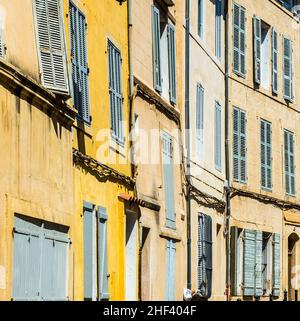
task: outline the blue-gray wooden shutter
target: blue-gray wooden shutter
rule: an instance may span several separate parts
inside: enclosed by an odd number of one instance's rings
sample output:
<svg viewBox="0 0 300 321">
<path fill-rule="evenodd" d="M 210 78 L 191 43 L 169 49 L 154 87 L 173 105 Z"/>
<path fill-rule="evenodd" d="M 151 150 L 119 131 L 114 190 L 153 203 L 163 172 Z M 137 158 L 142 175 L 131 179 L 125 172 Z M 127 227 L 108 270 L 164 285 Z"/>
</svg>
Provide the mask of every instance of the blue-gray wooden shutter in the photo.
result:
<svg viewBox="0 0 300 321">
<path fill-rule="evenodd" d="M 86 19 L 82 12 L 70 2 L 70 22 L 71 44 L 72 68 L 73 93 L 74 103 L 77 110 L 78 110 L 79 116 L 84 122 L 90 123 L 89 91 L 88 78 L 87 48 L 86 37 Z"/>
<path fill-rule="evenodd" d="M 67 233 L 56 230 L 55 225 L 51 223 L 43 223 L 42 248 L 42 268 L 41 291 L 41 299 L 45 301 L 62 301 L 67 300 L 67 267 L 68 247 L 70 242 Z"/>
<path fill-rule="evenodd" d="M 253 296 L 255 293 L 255 263 L 256 241 L 256 231 L 252 230 L 249 230 L 245 229 L 244 232 L 244 251 L 243 274 L 243 294 L 246 296 Z"/>
<path fill-rule="evenodd" d="M 122 83 L 122 79 L 121 54 L 117 47 L 108 39 L 108 52 L 109 74 L 109 88 L 110 100 L 111 122 L 111 126 L 112 136 L 115 141 L 120 144 L 124 144 L 123 119 L 123 102 Z"/>
<path fill-rule="evenodd" d="M 174 301 L 175 299 L 175 266 L 176 260 L 175 262 L 176 256 L 176 245 L 175 241 L 171 240 L 167 240 L 166 249 L 166 264 L 165 279 L 166 277 L 165 290 L 166 294 L 165 295 L 167 301 Z"/>
<path fill-rule="evenodd" d="M 198 35 L 202 38 L 204 34 L 204 4 L 205 0 L 198 0 Z"/>
<path fill-rule="evenodd" d="M 203 155 L 204 135 L 204 88 L 199 84 L 197 84 L 196 93 L 196 150 L 197 154 L 201 157 Z"/>
<path fill-rule="evenodd" d="M 273 295 L 277 297 L 280 296 L 280 271 L 281 267 L 280 260 L 281 262 L 280 251 L 280 235 L 278 234 L 274 234 L 273 237 L 273 273 L 272 271 L 273 279 Z"/>
<path fill-rule="evenodd" d="M 41 264 L 41 234 L 40 225 L 36 225 L 24 220 L 17 216 L 15 216 L 14 225 L 14 231 L 13 235 L 14 243 L 13 268 L 13 300 L 28 301 L 35 301 L 40 300 L 40 286 Z"/>
<path fill-rule="evenodd" d="M 223 170 L 222 169 L 222 142 L 221 144 L 222 136 L 222 128 L 221 111 L 221 107 L 219 103 L 217 101 L 215 104 L 215 168 L 219 171 Z"/>
<path fill-rule="evenodd" d="M 174 173 L 173 150 L 173 145 L 171 136 L 165 132 L 162 132 L 162 157 L 163 165 L 162 163 L 163 169 L 163 179 L 165 198 L 166 225 L 168 227 L 175 229 L 176 227 L 175 201 L 174 196 Z"/>
<path fill-rule="evenodd" d="M 153 5 L 152 6 L 152 36 L 153 58 L 153 67 L 154 87 L 155 89 L 160 92 L 162 91 L 161 74 L 161 62 L 160 41 L 160 13 L 158 8 Z"/>
<path fill-rule="evenodd" d="M 94 264 L 94 259 L 96 255 L 96 248 L 94 240 L 96 234 L 96 228 L 94 222 L 94 205 L 90 204 L 91 203 L 84 202 L 83 214 L 84 226 L 84 300 L 94 300 L 95 277 Z"/>
<path fill-rule="evenodd" d="M 288 130 L 284 130 L 284 150 L 285 172 L 285 185 L 286 193 L 290 195 L 294 196 L 296 192 L 295 187 L 295 165 L 294 144 L 294 134 Z"/>
<path fill-rule="evenodd" d="M 246 13 L 245 8 L 233 2 L 233 70 L 237 75 L 245 76 L 246 72 L 245 63 L 245 53 L 246 45 L 245 41 L 246 33 Z"/>
<path fill-rule="evenodd" d="M 36 29 L 40 61 L 42 82 L 44 86 L 52 90 L 64 93 L 69 93 L 68 83 L 66 59 L 64 44 L 64 30 L 60 4 L 58 0 L 35 0 Z"/>
<path fill-rule="evenodd" d="M 278 34 L 275 28 L 272 28 L 272 87 L 273 93 L 277 94 L 278 92 Z"/>
<path fill-rule="evenodd" d="M 261 131 L 260 129 L 261 135 L 261 186 L 266 189 L 271 190 L 272 188 L 272 136 L 272 132 L 271 123 L 267 122 L 268 121 L 261 120 Z"/>
<path fill-rule="evenodd" d="M 107 223 L 108 217 L 106 208 L 99 206 L 97 211 L 98 229 L 98 296 L 99 300 L 108 300 L 110 297 L 109 293 L 108 280 L 109 275 L 108 274 L 108 266 L 107 243 Z"/>
<path fill-rule="evenodd" d="M 254 43 L 253 42 L 254 52 L 254 81 L 258 84 L 262 83 L 261 82 L 261 20 L 259 17 L 255 16 L 253 18 L 253 35 L 254 35 L 253 39 Z"/>
<path fill-rule="evenodd" d="M 169 23 L 168 28 L 168 53 L 169 73 L 169 86 L 170 102 L 174 104 L 176 104 L 177 98 L 176 77 L 176 50 L 175 33 L 175 29 L 173 25 L 174 24 Z"/>
<path fill-rule="evenodd" d="M 262 296 L 263 292 L 262 277 L 262 237 L 263 239 L 262 232 L 260 231 L 256 231 L 256 239 L 255 258 L 255 295 L 258 296 Z"/>
<path fill-rule="evenodd" d="M 222 51 L 222 0 L 216 0 L 215 5 L 215 29 L 215 54 L 218 59 L 221 59 Z"/>
<path fill-rule="evenodd" d="M 290 101 L 293 99 L 292 88 L 292 42 L 289 38 L 283 37 L 283 86 L 284 98 Z"/>
</svg>

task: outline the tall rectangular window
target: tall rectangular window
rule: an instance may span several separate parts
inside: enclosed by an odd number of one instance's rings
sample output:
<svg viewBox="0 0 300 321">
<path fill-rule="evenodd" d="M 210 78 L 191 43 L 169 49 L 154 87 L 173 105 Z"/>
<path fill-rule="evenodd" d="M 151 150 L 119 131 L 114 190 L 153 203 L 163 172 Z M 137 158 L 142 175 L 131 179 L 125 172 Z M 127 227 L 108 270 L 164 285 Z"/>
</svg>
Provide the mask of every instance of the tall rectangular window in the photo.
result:
<svg viewBox="0 0 300 321">
<path fill-rule="evenodd" d="M 221 59 L 222 51 L 222 0 L 216 0 L 215 5 L 215 54 L 218 59 Z"/>
<path fill-rule="evenodd" d="M 217 101 L 215 104 L 215 129 L 214 127 L 215 133 L 215 168 L 219 171 L 223 170 L 222 169 L 222 118 L 221 107 L 219 103 Z"/>
<path fill-rule="evenodd" d="M 260 138 L 261 152 L 261 187 L 265 189 L 271 190 L 272 188 L 272 127 L 271 123 L 264 120 L 261 120 Z"/>
<path fill-rule="evenodd" d="M 37 33 L 38 48 L 40 61 L 41 75 L 41 79 L 44 86 L 49 89 L 60 93 L 67 94 L 69 91 L 67 73 L 66 55 L 64 43 L 64 27 L 61 9 L 59 0 L 35 0 L 36 33 Z"/>
<path fill-rule="evenodd" d="M 246 33 L 246 13 L 245 8 L 235 3 L 233 5 L 233 70 L 237 75 L 245 76 L 246 72 L 245 61 L 245 53 L 246 45 L 245 41 Z"/>
<path fill-rule="evenodd" d="M 166 260 L 165 277 L 166 281 L 165 282 L 165 299 L 168 301 L 174 301 L 175 299 L 175 287 L 176 285 L 175 280 L 176 250 L 176 245 L 175 241 L 174 241 L 170 239 L 167 240 L 166 249 Z"/>
<path fill-rule="evenodd" d="M 246 170 L 246 113 L 242 110 L 238 108 L 234 107 L 233 110 L 233 176 L 234 180 L 243 183 L 245 183 L 247 179 Z"/>
<path fill-rule="evenodd" d="M 284 130 L 284 152 L 285 174 L 285 184 L 286 194 L 294 196 L 296 192 L 295 187 L 295 163 L 294 142 L 294 134 L 288 130 Z"/>
<path fill-rule="evenodd" d="M 198 218 L 198 289 L 201 293 L 203 297 L 209 298 L 211 296 L 212 276 L 212 221 L 210 216 L 202 214 Z"/>
<path fill-rule="evenodd" d="M 283 92 L 284 98 L 290 101 L 292 101 L 293 97 L 293 81 L 292 79 L 293 77 L 292 72 L 293 74 L 292 61 L 292 42 L 289 38 L 283 37 Z"/>
<path fill-rule="evenodd" d="M 90 123 L 89 97 L 88 78 L 87 48 L 86 37 L 86 19 L 82 12 L 70 2 L 70 20 L 71 42 L 72 75 L 73 87 L 73 94 L 74 102 L 75 106 L 78 111 L 78 115 L 80 119 L 87 123 Z"/>
<path fill-rule="evenodd" d="M 202 39 L 204 35 L 204 19 L 205 15 L 204 13 L 205 7 L 204 9 L 205 4 L 205 0 L 198 0 L 198 34 Z"/>
<path fill-rule="evenodd" d="M 123 121 L 123 104 L 122 81 L 122 70 L 121 53 L 113 43 L 108 39 L 108 53 L 109 75 L 109 85 L 110 107 L 110 111 L 111 129 L 112 137 L 117 143 L 122 145 L 124 144 Z"/>
<path fill-rule="evenodd" d="M 196 91 L 196 150 L 198 157 L 202 157 L 203 153 L 204 137 L 204 88 L 199 84 L 197 84 Z"/>
</svg>

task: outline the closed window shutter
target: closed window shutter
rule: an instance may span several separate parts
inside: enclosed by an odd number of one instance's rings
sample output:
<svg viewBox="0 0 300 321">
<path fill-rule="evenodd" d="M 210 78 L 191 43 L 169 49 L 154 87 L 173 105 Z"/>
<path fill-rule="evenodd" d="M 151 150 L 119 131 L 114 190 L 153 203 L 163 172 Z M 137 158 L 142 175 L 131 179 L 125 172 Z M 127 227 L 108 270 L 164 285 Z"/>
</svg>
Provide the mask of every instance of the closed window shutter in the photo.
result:
<svg viewBox="0 0 300 321">
<path fill-rule="evenodd" d="M 169 58 L 168 56 L 169 68 L 169 85 L 170 99 L 171 103 L 176 104 L 177 97 L 176 80 L 176 50 L 175 33 L 175 29 L 173 25 L 169 23 L 168 28 L 168 50 Z"/>
<path fill-rule="evenodd" d="M 96 275 L 94 260 L 96 256 L 96 246 L 95 241 L 96 231 L 96 227 L 94 215 L 94 206 L 88 203 L 84 203 L 84 214 L 83 218 L 84 222 L 84 300 L 91 300 L 95 299 Z"/>
<path fill-rule="evenodd" d="M 245 42 L 246 32 L 245 27 L 246 29 L 246 12 L 244 8 L 234 2 L 233 7 L 233 69 L 236 74 L 244 76 L 246 74 L 245 63 L 245 48 L 246 44 Z"/>
<path fill-rule="evenodd" d="M 255 16 L 253 18 L 254 42 L 254 79 L 257 84 L 260 84 L 261 80 L 261 20 L 259 17 Z"/>
<path fill-rule="evenodd" d="M 80 118 L 86 122 L 90 123 L 89 97 L 88 76 L 87 52 L 86 35 L 86 19 L 84 15 L 70 2 L 70 15 L 71 37 L 72 72 L 73 90 L 73 95 L 75 106 L 78 111 Z"/>
<path fill-rule="evenodd" d="M 114 45 L 111 41 L 108 41 L 108 52 L 109 74 L 109 88 L 110 100 L 111 122 L 111 126 L 112 136 L 115 141 L 120 144 L 124 144 L 123 119 L 123 104 L 122 81 L 121 56 L 120 52 Z"/>
<path fill-rule="evenodd" d="M 165 198 L 166 225 L 167 227 L 175 229 L 176 227 L 175 201 L 174 196 L 174 171 L 173 152 L 173 148 L 172 137 L 168 134 L 164 132 L 162 135 L 162 144 L 163 178 Z"/>
<path fill-rule="evenodd" d="M 166 265 L 165 276 L 166 280 L 165 285 L 165 297 L 167 301 L 174 301 L 175 299 L 175 266 L 176 260 L 175 262 L 176 256 L 176 245 L 175 241 L 171 240 L 167 240 L 166 251 Z"/>
<path fill-rule="evenodd" d="M 247 156 L 247 150 L 246 125 L 246 113 L 241 110 L 239 111 L 240 115 L 240 132 L 239 130 L 240 136 L 240 182 L 242 183 L 246 183 L 247 179 L 247 170 L 246 166 L 247 162 L 246 158 Z"/>
<path fill-rule="evenodd" d="M 286 193 L 290 195 L 295 195 L 295 166 L 294 145 L 294 134 L 286 130 L 284 132 L 284 148 L 285 170 L 285 179 Z"/>
<path fill-rule="evenodd" d="M 243 77 L 246 73 L 246 67 L 245 69 L 246 64 L 245 60 L 246 44 L 246 12 L 244 8 L 242 7 L 240 7 L 240 20 L 241 18 L 240 25 L 240 42 L 239 40 L 240 46 L 240 72 Z"/>
<path fill-rule="evenodd" d="M 201 158 L 203 154 L 204 136 L 204 88 L 199 84 L 197 84 L 196 93 L 196 149 L 197 153 Z"/>
<path fill-rule="evenodd" d="M 222 0 L 216 0 L 215 17 L 216 21 L 215 22 L 215 53 L 217 58 L 220 59 L 221 59 L 222 41 L 222 30 L 221 32 L 222 24 Z"/>
<path fill-rule="evenodd" d="M 283 37 L 283 80 L 284 98 L 291 101 L 293 99 L 292 94 L 292 42 L 289 38 Z"/>
<path fill-rule="evenodd" d="M 272 28 L 272 87 L 273 93 L 277 94 L 278 92 L 278 34 L 275 28 Z"/>
<path fill-rule="evenodd" d="M 108 268 L 107 245 L 107 220 L 108 218 L 106 208 L 101 207 L 99 206 L 97 211 L 98 231 L 98 296 L 99 300 L 107 300 L 111 297 L 109 295 L 108 278 Z"/>
<path fill-rule="evenodd" d="M 273 295 L 277 297 L 280 296 L 280 271 L 281 267 L 280 262 L 281 258 L 280 249 L 280 235 L 278 234 L 274 234 L 273 237 L 273 274 L 272 272 L 273 278 Z"/>
<path fill-rule="evenodd" d="M 261 231 L 256 231 L 256 240 L 255 259 L 255 295 L 258 296 L 262 296 L 263 292 L 262 279 L 262 240 L 263 236 Z"/>
<path fill-rule="evenodd" d="M 44 86 L 52 90 L 64 93 L 68 93 L 67 69 L 64 42 L 64 32 L 62 16 L 60 10 L 59 0 L 35 0 L 36 25 L 37 29 L 37 35 L 39 50 L 41 69 L 42 82 Z"/>
<path fill-rule="evenodd" d="M 161 77 L 161 66 L 160 45 L 160 13 L 158 8 L 156 8 L 153 4 L 152 9 L 152 35 L 153 57 L 153 65 L 154 83 L 154 87 L 157 91 L 161 92 L 162 90 Z"/>
<path fill-rule="evenodd" d="M 219 171 L 221 171 L 222 163 L 222 154 L 221 149 L 222 151 L 221 140 L 222 133 L 221 122 L 221 106 L 216 101 L 215 110 L 215 168 Z"/>
<path fill-rule="evenodd" d="M 235 181 L 239 181 L 240 179 L 240 157 L 239 153 L 240 149 L 239 147 L 240 143 L 239 126 L 239 109 L 235 108 L 233 108 L 233 177 Z"/>
<path fill-rule="evenodd" d="M 272 133 L 271 125 L 270 123 L 263 120 L 261 120 L 261 185 L 263 188 L 271 190 L 272 188 L 272 146 L 271 148 Z"/>
<path fill-rule="evenodd" d="M 244 230 L 244 260 L 243 283 L 243 287 L 244 295 L 247 296 L 253 296 L 255 293 L 255 263 L 256 241 L 256 231 L 252 230 Z"/>
</svg>

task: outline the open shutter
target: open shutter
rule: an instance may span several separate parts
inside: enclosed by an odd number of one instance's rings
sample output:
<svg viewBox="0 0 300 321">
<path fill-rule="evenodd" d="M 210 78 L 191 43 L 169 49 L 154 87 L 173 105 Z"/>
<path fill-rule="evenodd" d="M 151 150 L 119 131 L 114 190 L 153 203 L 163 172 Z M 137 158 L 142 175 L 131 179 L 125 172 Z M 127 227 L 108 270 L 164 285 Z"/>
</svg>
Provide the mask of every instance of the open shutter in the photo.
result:
<svg viewBox="0 0 300 321">
<path fill-rule="evenodd" d="M 221 171 L 222 167 L 222 149 L 221 142 L 222 130 L 221 125 L 222 127 L 221 116 L 221 107 L 219 103 L 217 102 L 216 101 L 215 108 L 215 168 L 219 171 Z"/>
<path fill-rule="evenodd" d="M 166 249 L 166 265 L 165 276 L 166 280 L 165 285 L 165 297 L 167 301 L 173 301 L 175 298 L 175 264 L 176 246 L 175 242 L 172 240 L 167 240 Z"/>
<path fill-rule="evenodd" d="M 108 274 L 108 268 L 107 245 L 107 220 L 108 218 L 106 209 L 100 206 L 99 206 L 97 211 L 98 231 L 98 296 L 99 300 L 107 300 L 110 298 L 109 294 L 108 279 L 109 275 Z"/>
<path fill-rule="evenodd" d="M 166 223 L 166 226 L 175 229 L 176 227 L 175 201 L 174 196 L 174 173 L 173 152 L 173 148 L 172 137 L 163 131 L 162 136 L 162 157 L 163 165 L 162 163 L 163 169 L 163 179 L 165 198 Z"/>
<path fill-rule="evenodd" d="M 284 130 L 284 148 L 285 170 L 285 177 L 286 193 L 290 195 L 295 195 L 296 192 L 295 187 L 295 166 L 294 145 L 294 135 L 293 133 L 286 130 Z"/>
<path fill-rule="evenodd" d="M 240 7 L 236 4 L 234 2 L 233 7 L 233 70 L 238 73 L 240 72 Z"/>
<path fill-rule="evenodd" d="M 259 17 L 255 16 L 253 18 L 253 23 L 254 39 L 253 37 L 254 43 L 254 79 L 257 84 L 260 84 L 261 80 L 261 20 Z"/>
<path fill-rule="evenodd" d="M 280 235 L 278 234 L 274 234 L 273 237 L 273 283 L 273 295 L 277 297 L 280 296 L 280 259 L 281 261 L 280 254 Z"/>
<path fill-rule="evenodd" d="M 239 147 L 240 143 L 239 126 L 239 109 L 235 108 L 233 108 L 233 177 L 235 181 L 239 181 L 240 179 L 240 156 L 239 152 L 240 148 Z"/>
<path fill-rule="evenodd" d="M 272 130 L 271 125 L 270 123 L 263 120 L 261 120 L 261 186 L 264 188 L 271 190 L 272 188 L 272 134 Z"/>
<path fill-rule="evenodd" d="M 94 213 L 94 207 L 92 204 L 84 202 L 84 213 L 84 218 L 83 216 L 84 222 L 84 300 L 95 300 L 96 276 L 95 262 L 96 252 L 96 246 L 95 242 L 96 232 L 96 227 Z"/>
<path fill-rule="evenodd" d="M 197 84 L 196 95 L 196 148 L 197 154 L 201 157 L 203 154 L 204 134 L 204 88 L 199 84 Z"/>
<path fill-rule="evenodd" d="M 245 76 L 246 72 L 246 63 L 245 59 L 246 49 L 246 12 L 244 8 L 242 7 L 240 7 L 240 38 L 239 42 L 240 46 L 240 71 L 241 75 Z"/>
<path fill-rule="evenodd" d="M 58 0 L 35 0 L 35 9 L 36 19 L 37 35 L 41 68 L 42 82 L 44 86 L 52 90 L 64 93 L 68 93 L 67 71 L 65 50 L 64 45 L 64 33 L 63 22 L 59 2 Z"/>
<path fill-rule="evenodd" d="M 292 42 L 289 38 L 283 37 L 283 82 L 284 98 L 291 101 L 293 97 L 292 96 Z"/>
<path fill-rule="evenodd" d="M 160 45 L 160 13 L 158 9 L 153 4 L 152 6 L 152 35 L 153 57 L 153 61 L 154 87 L 155 89 L 160 92 L 162 91 L 161 76 L 161 66 Z"/>
<path fill-rule="evenodd" d="M 215 25 L 215 53 L 217 58 L 220 59 L 221 59 L 222 51 L 222 29 L 221 31 L 222 25 L 222 0 L 216 0 L 215 5 L 216 6 L 215 10 L 215 20 L 216 18 Z"/>
<path fill-rule="evenodd" d="M 275 28 L 272 28 L 272 87 L 273 93 L 277 94 L 278 92 L 278 34 Z"/>
<path fill-rule="evenodd" d="M 262 287 L 262 232 L 260 231 L 256 231 L 256 240 L 255 259 L 255 295 L 258 296 L 262 296 L 263 292 Z"/>
<path fill-rule="evenodd" d="M 244 263 L 243 270 L 244 268 L 243 275 L 243 294 L 246 296 L 253 296 L 255 293 L 255 263 L 256 241 L 256 231 L 252 230 L 246 230 L 245 228 L 244 233 Z"/>
<path fill-rule="evenodd" d="M 201 38 L 203 37 L 204 29 L 204 4 L 205 0 L 198 0 L 198 34 Z"/>
<path fill-rule="evenodd" d="M 169 57 L 168 61 L 169 65 L 169 87 L 170 99 L 171 103 L 176 104 L 177 97 L 176 78 L 176 51 L 175 34 L 175 30 L 174 26 L 170 23 L 168 26 L 168 53 Z"/>
</svg>

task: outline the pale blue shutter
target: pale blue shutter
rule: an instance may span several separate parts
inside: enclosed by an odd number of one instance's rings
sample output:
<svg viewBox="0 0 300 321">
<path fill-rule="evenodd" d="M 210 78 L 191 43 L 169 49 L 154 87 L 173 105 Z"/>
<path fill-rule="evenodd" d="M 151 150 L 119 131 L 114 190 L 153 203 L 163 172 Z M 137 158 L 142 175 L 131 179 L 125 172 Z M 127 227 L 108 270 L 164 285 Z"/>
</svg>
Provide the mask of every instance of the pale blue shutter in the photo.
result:
<svg viewBox="0 0 300 321">
<path fill-rule="evenodd" d="M 152 36 L 153 58 L 153 67 L 154 87 L 155 89 L 160 92 L 162 91 L 161 76 L 161 64 L 160 43 L 160 14 L 159 9 L 152 5 Z"/>
<path fill-rule="evenodd" d="M 291 101 L 293 99 L 292 90 L 292 42 L 289 38 L 283 37 L 283 82 L 284 98 Z"/>
<path fill-rule="evenodd" d="M 199 84 L 197 84 L 196 93 L 196 149 L 197 153 L 201 158 L 203 154 L 204 136 L 204 88 Z"/>
<path fill-rule="evenodd" d="M 198 35 L 202 38 L 204 34 L 204 6 L 205 0 L 198 0 Z"/>
<path fill-rule="evenodd" d="M 216 18 L 215 25 L 215 54 L 218 59 L 221 59 L 222 51 L 222 0 L 216 0 L 215 5 L 216 6 L 215 11 L 215 20 Z"/>
<path fill-rule="evenodd" d="M 256 241 L 256 231 L 252 230 L 244 230 L 244 249 L 243 280 L 243 292 L 245 296 L 253 296 L 255 293 L 255 263 Z"/>
<path fill-rule="evenodd" d="M 95 279 L 94 262 L 94 258 L 96 254 L 96 249 L 94 239 L 96 234 L 96 230 L 94 222 L 94 207 L 92 204 L 85 202 L 83 210 L 84 211 L 83 215 L 84 225 L 84 296 L 85 300 L 92 300 L 94 297 Z"/>
<path fill-rule="evenodd" d="M 272 188 L 272 134 L 271 123 L 261 120 L 261 186 L 266 189 L 271 190 Z"/>
<path fill-rule="evenodd" d="M 165 297 L 167 301 L 174 301 L 175 299 L 175 273 L 176 245 L 175 241 L 171 240 L 167 240 L 166 249 L 166 265 L 165 276 L 166 280 L 165 287 Z"/>
<path fill-rule="evenodd" d="M 294 144 L 294 135 L 291 131 L 284 130 L 284 148 L 285 170 L 285 179 L 286 193 L 290 195 L 294 196 L 296 192 L 295 187 L 295 165 Z"/>
<path fill-rule="evenodd" d="M 67 69 L 64 42 L 64 33 L 63 22 L 59 0 L 35 0 L 36 29 L 39 51 L 41 70 L 42 82 L 44 86 L 50 89 L 64 93 L 68 93 Z"/>
<path fill-rule="evenodd" d="M 13 270 L 13 300 L 30 301 L 35 301 L 40 300 L 40 285 L 41 265 L 41 261 L 40 257 L 41 253 L 41 236 L 40 225 L 36 225 L 24 220 L 17 216 L 15 216 L 13 237 L 14 243 Z"/>
<path fill-rule="evenodd" d="M 280 235 L 278 234 L 274 234 L 273 237 L 273 283 L 273 295 L 277 297 L 280 296 L 280 271 L 281 267 L 280 260 L 281 260 L 280 255 Z"/>
<path fill-rule="evenodd" d="M 254 35 L 253 39 L 254 43 L 253 42 L 254 50 L 254 79 L 257 84 L 260 84 L 261 80 L 261 20 L 259 17 L 255 16 L 253 18 L 253 29 Z"/>
<path fill-rule="evenodd" d="M 99 206 L 97 211 L 98 229 L 98 296 L 99 300 L 107 300 L 110 298 L 109 294 L 108 279 L 109 275 L 108 274 L 108 268 L 107 245 L 107 218 L 108 220 L 107 212 L 105 208 Z"/>
<path fill-rule="evenodd" d="M 162 163 L 163 169 L 163 179 L 165 198 L 166 223 L 166 226 L 175 229 L 176 227 L 175 201 L 174 198 L 174 169 L 173 152 L 173 148 L 172 137 L 163 131 L 162 136 L 162 157 L 163 165 Z"/>
<path fill-rule="evenodd" d="M 277 94 L 278 92 L 278 34 L 275 28 L 272 28 L 272 87 L 273 93 Z"/>
<path fill-rule="evenodd" d="M 170 102 L 174 104 L 176 104 L 177 97 L 176 78 L 176 51 L 175 34 L 175 30 L 174 26 L 170 23 L 168 26 L 168 53 L 169 73 L 169 84 Z"/>
<path fill-rule="evenodd" d="M 263 292 L 262 287 L 262 237 L 263 239 L 262 232 L 260 231 L 256 231 L 256 240 L 255 259 L 255 295 L 258 296 L 262 296 Z"/>
<path fill-rule="evenodd" d="M 244 8 L 237 4 L 233 2 L 233 69 L 236 74 L 243 76 L 246 74 L 245 63 L 245 50 L 246 42 L 245 44 L 246 38 L 245 40 L 246 34 L 246 12 Z"/>
<path fill-rule="evenodd" d="M 215 168 L 219 171 L 223 170 L 222 169 L 222 147 L 221 143 L 222 135 L 222 130 L 221 111 L 221 107 L 219 103 L 217 102 L 216 101 L 215 108 Z"/>
<path fill-rule="evenodd" d="M 246 72 L 246 62 L 245 58 L 246 50 L 246 12 L 244 8 L 242 7 L 240 7 L 240 38 L 239 42 L 240 48 L 240 74 L 243 76 L 245 76 Z"/>
<path fill-rule="evenodd" d="M 84 122 L 90 123 L 89 95 L 88 78 L 87 50 L 86 37 L 86 19 L 84 15 L 70 2 L 70 20 L 71 42 L 72 69 L 73 91 L 73 96 L 76 109 L 78 110 L 79 116 Z"/>
<path fill-rule="evenodd" d="M 239 109 L 235 108 L 233 108 L 233 178 L 236 182 L 240 180 L 240 157 L 239 153 L 240 147 L 239 149 L 240 141 L 240 137 L 239 132 L 240 134 L 239 127 Z"/>
</svg>

